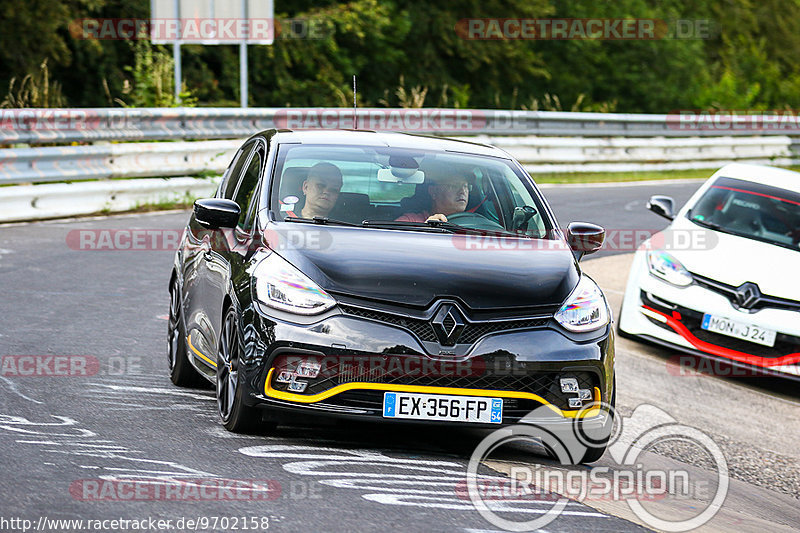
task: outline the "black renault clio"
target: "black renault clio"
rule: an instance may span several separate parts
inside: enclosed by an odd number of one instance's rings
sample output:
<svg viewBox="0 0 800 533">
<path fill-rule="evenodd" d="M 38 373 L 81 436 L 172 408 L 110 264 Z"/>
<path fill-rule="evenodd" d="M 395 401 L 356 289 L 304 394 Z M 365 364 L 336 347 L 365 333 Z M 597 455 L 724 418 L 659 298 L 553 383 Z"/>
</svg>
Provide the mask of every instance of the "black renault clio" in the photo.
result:
<svg viewBox="0 0 800 533">
<path fill-rule="evenodd" d="M 602 246 L 604 229 L 588 223 L 573 223 L 563 231 L 535 184 L 519 163 L 502 150 L 476 143 L 397 133 L 319 130 L 307 131 L 267 130 L 248 139 L 234 157 L 214 198 L 197 200 L 176 256 L 170 280 L 169 369 L 173 383 L 190 387 L 203 378 L 215 384 L 221 421 L 230 431 L 243 431 L 265 420 L 299 412 L 391 422 L 460 424 L 487 427 L 530 422 L 529 413 L 544 406 L 552 425 L 580 419 L 583 424 L 607 427 L 614 398 L 614 342 L 609 307 L 599 287 L 580 270 L 578 259 Z M 602 442 L 579 459 L 590 462 L 601 456 L 606 444 Z"/>
</svg>

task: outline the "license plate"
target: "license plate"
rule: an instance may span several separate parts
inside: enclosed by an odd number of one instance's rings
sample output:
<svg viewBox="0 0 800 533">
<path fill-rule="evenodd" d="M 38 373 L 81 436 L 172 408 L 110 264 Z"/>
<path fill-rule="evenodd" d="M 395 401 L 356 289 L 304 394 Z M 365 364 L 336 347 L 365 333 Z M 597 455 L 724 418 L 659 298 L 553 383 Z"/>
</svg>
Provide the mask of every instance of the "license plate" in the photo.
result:
<svg viewBox="0 0 800 533">
<path fill-rule="evenodd" d="M 752 325 L 709 314 L 705 314 L 701 325 L 702 329 L 770 347 L 774 346 L 776 337 L 776 331 L 767 329 Z"/>
<path fill-rule="evenodd" d="M 396 418 L 464 422 L 495 423 L 502 423 L 502 410 L 503 400 L 499 398 L 460 396 L 452 396 L 428 394 L 393 392 L 386 392 L 384 396 L 383 409 L 383 418 Z"/>
</svg>

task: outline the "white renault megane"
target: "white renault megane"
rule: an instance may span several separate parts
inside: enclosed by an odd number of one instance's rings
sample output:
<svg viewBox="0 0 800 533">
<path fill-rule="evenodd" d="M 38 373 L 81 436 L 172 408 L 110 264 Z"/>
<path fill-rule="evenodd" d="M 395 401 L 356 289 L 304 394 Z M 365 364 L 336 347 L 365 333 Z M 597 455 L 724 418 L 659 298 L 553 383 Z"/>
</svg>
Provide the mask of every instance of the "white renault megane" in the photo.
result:
<svg viewBox="0 0 800 533">
<path fill-rule="evenodd" d="M 761 165 L 730 164 L 724 167 L 708 179 L 677 214 L 673 214 L 674 202 L 670 197 L 653 196 L 647 205 L 650 210 L 673 221 L 664 231 L 654 235 L 639 248 L 634 257 L 618 322 L 620 335 L 634 337 L 755 370 L 760 374 L 800 377 L 800 173 Z"/>
</svg>

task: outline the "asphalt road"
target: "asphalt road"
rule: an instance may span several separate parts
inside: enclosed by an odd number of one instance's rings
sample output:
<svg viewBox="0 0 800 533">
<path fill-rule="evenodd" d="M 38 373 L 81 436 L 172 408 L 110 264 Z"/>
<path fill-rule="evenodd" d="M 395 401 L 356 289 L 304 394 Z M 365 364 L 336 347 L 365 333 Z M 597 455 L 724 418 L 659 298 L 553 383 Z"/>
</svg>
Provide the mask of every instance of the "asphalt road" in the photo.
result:
<svg viewBox="0 0 800 533">
<path fill-rule="evenodd" d="M 228 433 L 217 423 L 213 391 L 177 389 L 166 374 L 167 279 L 173 251 L 92 251 L 76 249 L 74 234 L 76 229 L 181 229 L 188 214 L 172 212 L 0 226 L 0 354 L 4 359 L 0 380 L 0 496 L 0 531 L 22 530 L 23 519 L 42 530 L 75 530 L 50 520 L 171 520 L 171 530 L 235 530 L 322 531 L 481 531 L 498 529 L 479 515 L 460 489 L 468 456 L 486 432 L 458 429 L 416 431 L 368 425 L 312 427 L 304 423 L 257 435 L 241 436 Z M 800 521 L 797 510 L 797 433 L 800 392 L 781 382 L 674 376 L 664 366 L 669 353 L 623 340 L 617 350 L 620 413 L 628 417 L 642 404 L 656 404 L 680 422 L 707 429 L 740 471 L 734 476 L 737 488 L 721 522 L 710 530 L 788 528 Z M 667 223 L 642 208 L 650 194 L 670 194 L 680 201 L 687 199 L 698 183 L 549 189 L 544 190 L 562 224 L 572 220 L 586 220 L 617 229 L 658 229 Z M 546 531 L 637 531 L 645 529 L 624 505 L 603 501 L 571 504 Z M 627 271 L 621 266 L 627 256 L 600 254 L 584 265 L 617 299 Z M 490 479 L 501 478 L 511 465 L 552 464 L 545 458 L 517 448 L 505 452 L 481 472 Z M 505 506 L 504 517 L 519 520 L 539 516 L 553 504 L 545 498 L 528 498 Z M 695 455 L 677 445 L 652 455 L 708 474 L 709 469 Z M 754 497 L 766 501 L 753 516 L 737 516 Z M 125 529 L 121 524 L 83 522 L 86 530 Z M 36 361 L 35 376 L 21 375 L 30 370 L 29 361 Z"/>
</svg>

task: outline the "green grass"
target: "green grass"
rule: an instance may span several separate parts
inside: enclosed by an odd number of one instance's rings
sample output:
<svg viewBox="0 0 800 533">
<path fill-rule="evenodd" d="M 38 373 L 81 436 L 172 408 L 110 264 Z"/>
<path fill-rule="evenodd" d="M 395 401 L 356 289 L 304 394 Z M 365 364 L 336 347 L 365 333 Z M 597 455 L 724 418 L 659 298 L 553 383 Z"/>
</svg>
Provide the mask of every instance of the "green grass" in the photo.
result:
<svg viewBox="0 0 800 533">
<path fill-rule="evenodd" d="M 620 172 L 619 173 L 607 172 L 575 173 L 554 173 L 532 174 L 532 176 L 537 183 L 552 183 L 556 184 L 622 182 L 653 180 L 692 179 L 707 179 L 717 170 L 713 168 L 707 169 L 684 170 L 650 171 Z M 791 170 L 800 171 L 800 166 L 792 166 L 790 167 L 783 167 Z"/>
<path fill-rule="evenodd" d="M 188 209 L 192 207 L 196 197 L 187 193 L 181 197 L 175 198 L 165 198 L 154 202 L 138 203 L 128 212 L 144 212 L 181 209 Z"/>
</svg>

